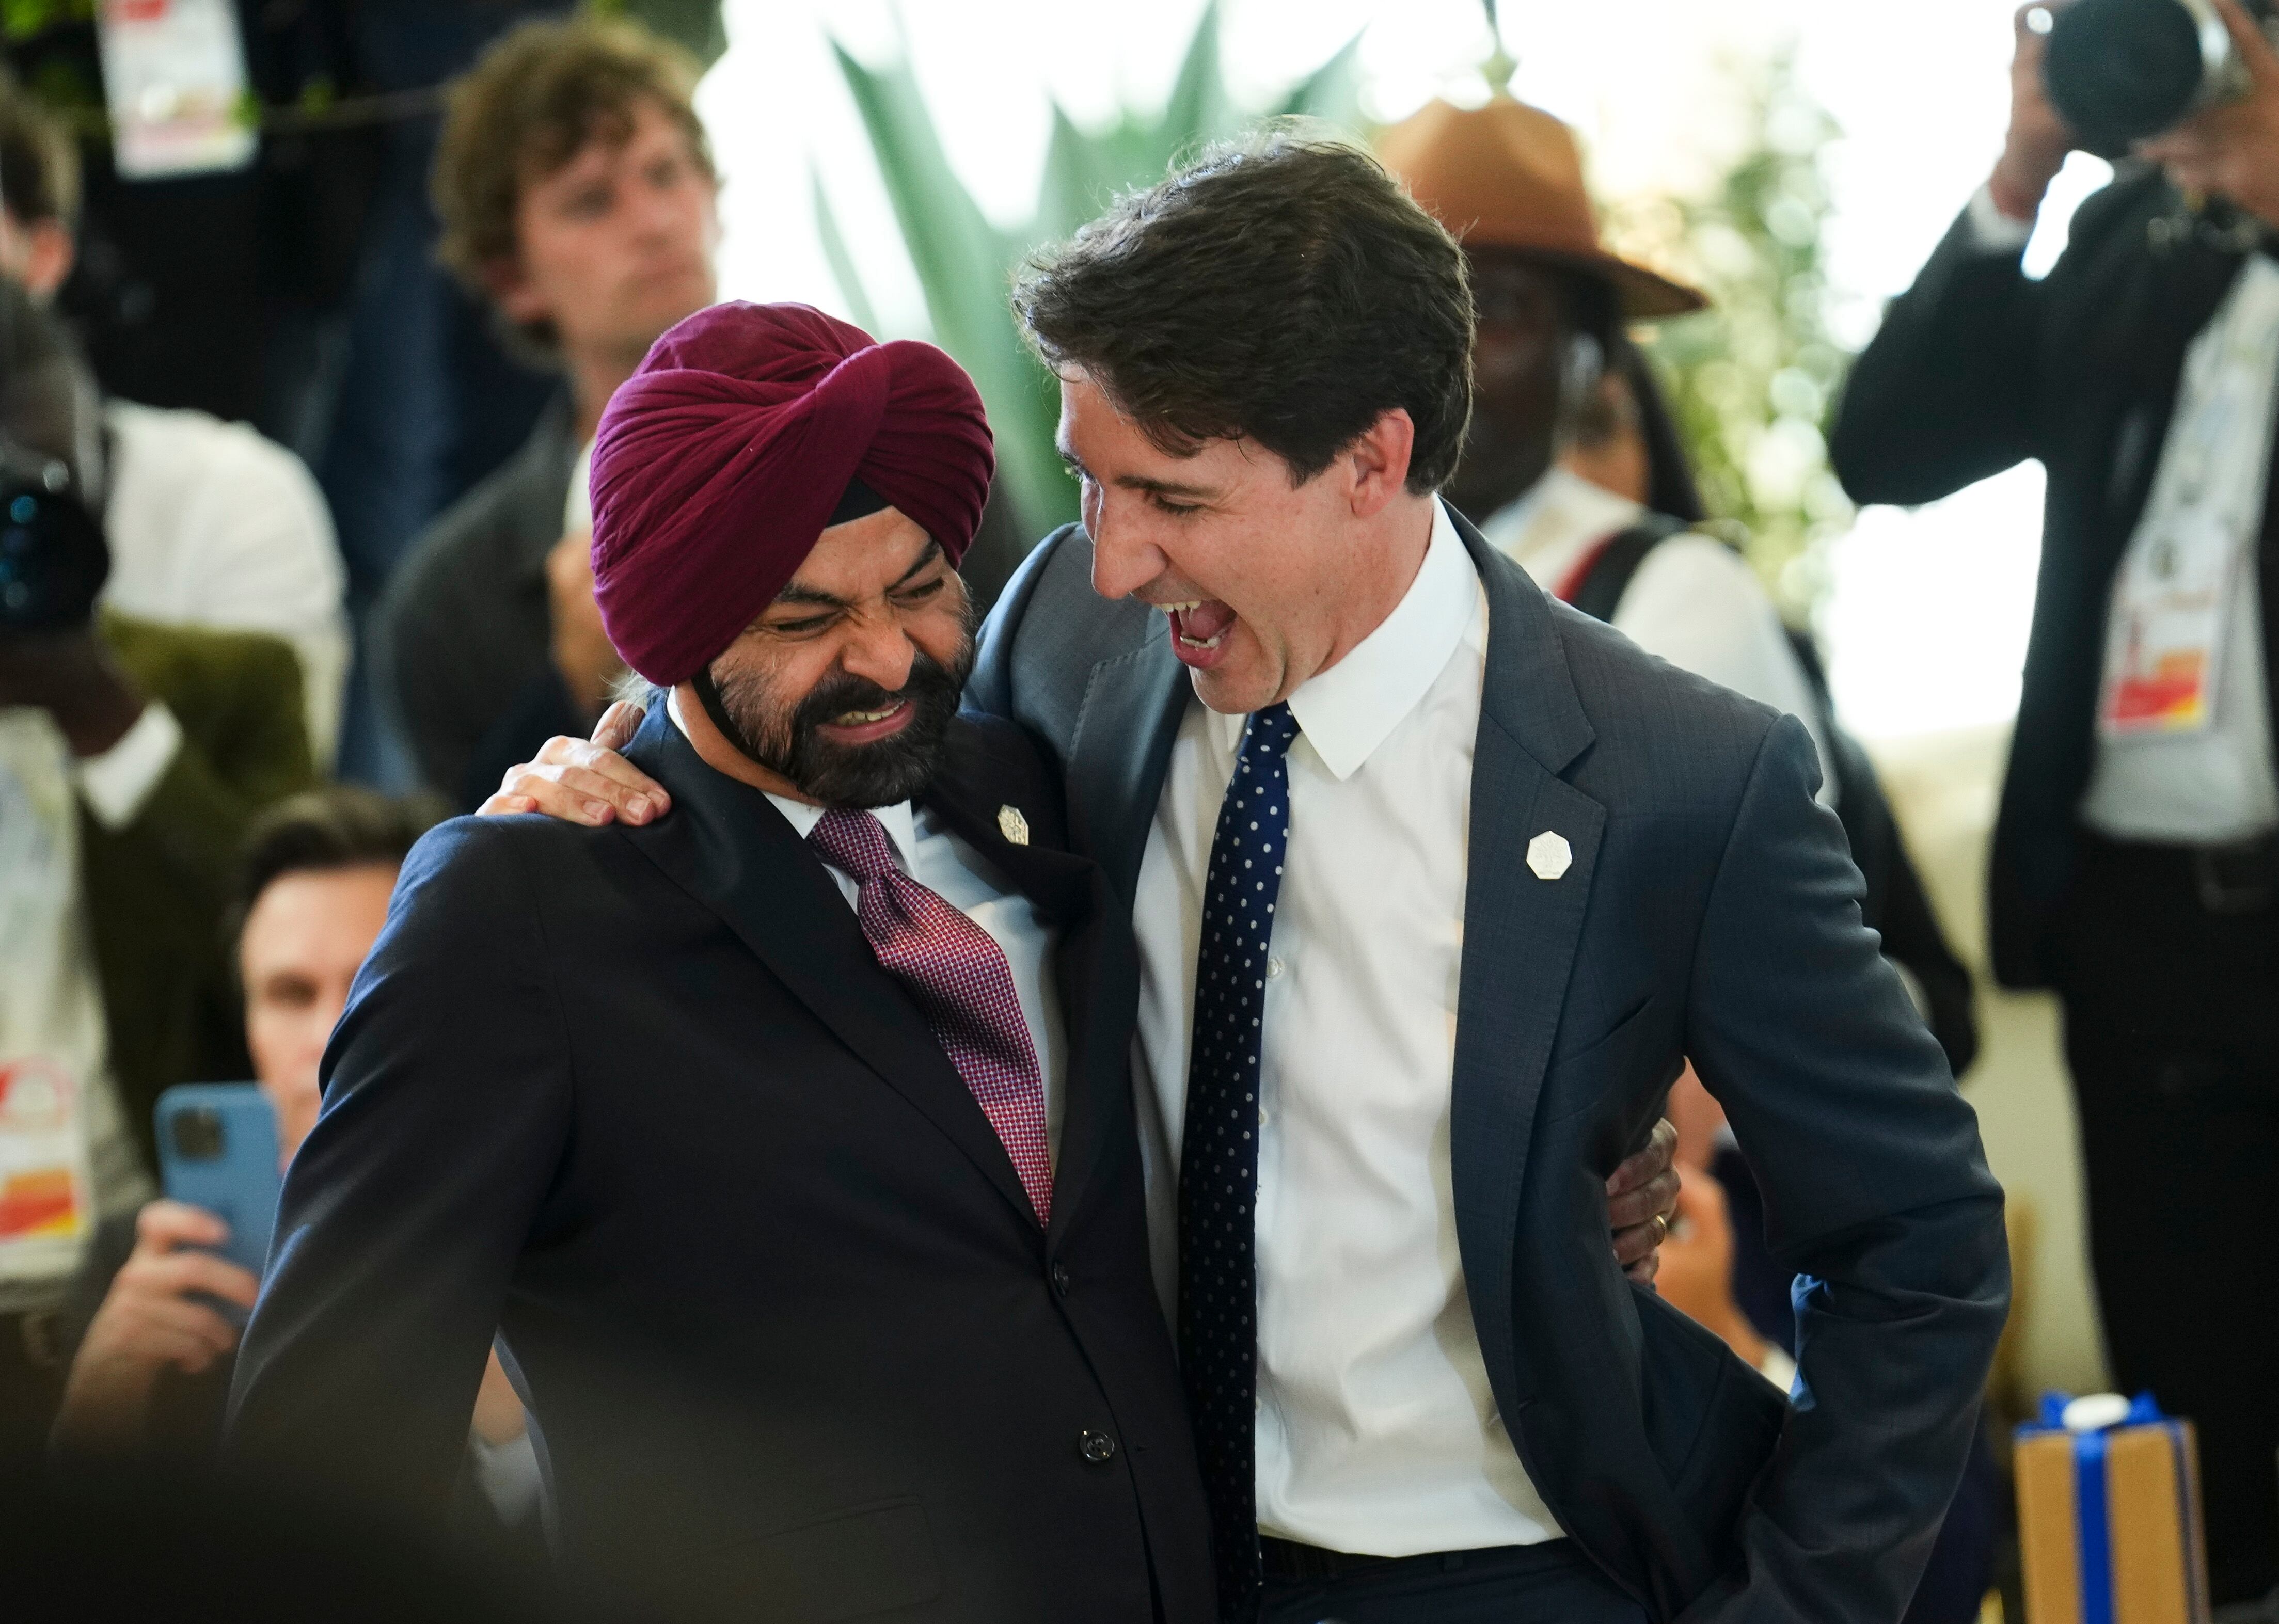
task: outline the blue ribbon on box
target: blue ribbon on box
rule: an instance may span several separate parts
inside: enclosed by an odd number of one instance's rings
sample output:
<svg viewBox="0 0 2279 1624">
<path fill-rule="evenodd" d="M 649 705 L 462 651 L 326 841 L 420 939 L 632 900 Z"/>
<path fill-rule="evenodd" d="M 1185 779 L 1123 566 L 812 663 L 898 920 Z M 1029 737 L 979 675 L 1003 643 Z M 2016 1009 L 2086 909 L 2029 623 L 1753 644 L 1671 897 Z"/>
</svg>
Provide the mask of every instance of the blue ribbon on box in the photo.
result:
<svg viewBox="0 0 2279 1624">
<path fill-rule="evenodd" d="M 2114 1428 L 2163 1425 L 2171 1432 L 2179 1462 L 2183 1459 L 2181 1427 L 2163 1414 L 2150 1391 L 2138 1394 L 2123 1417 L 2106 1427 L 2074 1432 L 2076 1540 L 2082 1624 L 2115 1624 L 2111 1531 L 2107 1493 L 2107 1432 Z M 2071 1396 L 2054 1392 L 2044 1394 L 2038 1421 L 2024 1423 L 2018 1430 L 2024 1435 L 2069 1431 L 2063 1418 Z M 2179 1472 L 2179 1512 L 2189 1528 L 2190 1490 Z"/>
</svg>

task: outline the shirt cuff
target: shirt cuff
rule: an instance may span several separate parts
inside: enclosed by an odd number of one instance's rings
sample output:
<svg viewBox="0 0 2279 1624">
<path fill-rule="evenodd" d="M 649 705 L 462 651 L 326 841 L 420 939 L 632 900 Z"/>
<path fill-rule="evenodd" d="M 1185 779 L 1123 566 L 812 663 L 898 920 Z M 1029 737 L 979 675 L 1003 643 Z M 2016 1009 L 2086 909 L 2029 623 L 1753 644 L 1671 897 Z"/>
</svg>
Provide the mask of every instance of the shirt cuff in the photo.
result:
<svg viewBox="0 0 2279 1624">
<path fill-rule="evenodd" d="M 1984 184 L 1971 196 L 1966 211 L 1975 247 L 1984 254 L 2022 252 L 2033 235 L 2035 222 L 2018 220 L 2004 213 L 1994 201 L 1990 184 Z"/>
<path fill-rule="evenodd" d="M 98 823 L 114 833 L 132 824 L 178 755 L 184 738 L 180 724 L 164 702 L 153 701 L 147 704 L 133 725 L 109 750 L 77 762 L 78 788 Z"/>
</svg>

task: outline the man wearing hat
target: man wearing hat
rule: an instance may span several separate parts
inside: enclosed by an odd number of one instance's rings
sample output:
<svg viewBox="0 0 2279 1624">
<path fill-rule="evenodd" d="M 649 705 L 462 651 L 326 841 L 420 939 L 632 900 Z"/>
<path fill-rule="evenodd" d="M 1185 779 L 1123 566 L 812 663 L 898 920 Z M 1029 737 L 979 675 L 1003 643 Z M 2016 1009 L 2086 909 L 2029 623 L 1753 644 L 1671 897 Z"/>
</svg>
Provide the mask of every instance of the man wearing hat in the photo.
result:
<svg viewBox="0 0 2279 1624">
<path fill-rule="evenodd" d="M 1060 1618 L 1193 1624 L 1212 1609 L 1207 1525 L 1173 1353 L 1151 1285 L 1126 1065 L 1137 969 L 1128 927 L 1095 864 L 1070 853 L 1060 785 L 1017 727 L 955 715 L 973 654 L 971 609 L 954 566 L 974 534 L 994 460 L 978 397 L 962 370 L 930 345 L 884 344 L 806 307 L 731 304 L 693 316 L 660 341 L 603 417 L 595 459 L 596 595 L 614 646 L 660 692 L 628 755 L 674 802 L 674 817 L 590 830 L 537 817 L 449 823 L 417 847 L 326 1059 L 325 1110 L 288 1175 L 272 1270 L 239 1360 L 228 1448 L 241 1462 L 311 1474 L 388 1505 L 443 1503 L 493 1332 L 539 1436 L 557 1551 L 653 1615 L 971 1621 Z"/>
<path fill-rule="evenodd" d="M 1639 501 L 1603 489 L 1562 465 L 1559 456 L 1606 376 L 1630 347 L 1624 324 L 1689 314 L 1707 306 L 1702 294 L 1602 248 L 1573 131 L 1549 113 L 1500 95 L 1482 108 L 1462 111 L 1438 99 L 1380 138 L 1385 165 L 1463 245 L 1475 300 L 1475 408 L 1447 498 L 1547 592 L 1597 611 L 1649 653 L 1800 718 L 1824 763 L 1832 759 L 1822 709 L 1769 596 L 1747 563 L 1723 541 L 1686 528 L 1700 517 L 1689 479 L 1665 470 Z"/>
</svg>

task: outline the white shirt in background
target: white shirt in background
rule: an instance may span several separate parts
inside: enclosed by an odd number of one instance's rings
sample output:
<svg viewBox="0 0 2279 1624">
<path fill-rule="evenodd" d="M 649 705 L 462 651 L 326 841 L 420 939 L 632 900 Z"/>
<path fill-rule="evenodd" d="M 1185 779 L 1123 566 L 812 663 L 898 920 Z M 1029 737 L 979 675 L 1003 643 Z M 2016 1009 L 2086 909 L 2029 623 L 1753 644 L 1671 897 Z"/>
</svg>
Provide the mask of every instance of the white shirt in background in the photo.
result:
<svg viewBox="0 0 2279 1624">
<path fill-rule="evenodd" d="M 1257 1516 L 1262 1532 L 1331 1549 L 1388 1557 L 1539 1542 L 1560 1536 L 1496 1413 L 1459 1258 L 1451 1178 L 1450 1112 L 1468 865 L 1469 804 L 1486 653 L 1486 596 L 1446 511 L 1436 502 L 1433 534 L 1420 573 L 1392 616 L 1342 660 L 1299 687 L 1289 701 L 1301 730 L 1287 757 L 1292 799 L 1289 843 L 1270 946 L 1261 1071 L 1257 1224 L 1258 1314 Z M 1176 1198 L 1202 904 L 1211 845 L 1246 720 L 1192 704 L 1180 725 L 1142 864 L 1133 915 L 1143 969 L 1135 1063 L 1159 1291 L 1176 1304 Z"/>
<path fill-rule="evenodd" d="M 1799 718 L 1808 730 L 1823 766 L 1820 801 L 1834 805 L 1834 777 L 1825 770 L 1830 749 L 1815 695 L 1771 601 L 1750 566 L 1732 548 L 1709 536 L 1684 532 L 1660 541 L 1640 562 L 1617 606 L 1611 624 L 1648 654 Z M 1546 592 L 1556 592 L 1594 546 L 1649 517 L 1648 509 L 1554 464 L 1532 487 L 1480 525 L 1483 537 L 1515 562 Z"/>
<path fill-rule="evenodd" d="M 103 601 L 127 615 L 163 624 L 271 633 L 291 644 L 300 662 L 312 758 L 323 769 L 334 759 L 350 645 L 342 604 L 346 578 L 328 509 L 313 479 L 295 456 L 248 427 L 193 410 L 159 410 L 113 399 L 104 409 L 111 442 L 104 523 L 113 562 Z"/>
</svg>

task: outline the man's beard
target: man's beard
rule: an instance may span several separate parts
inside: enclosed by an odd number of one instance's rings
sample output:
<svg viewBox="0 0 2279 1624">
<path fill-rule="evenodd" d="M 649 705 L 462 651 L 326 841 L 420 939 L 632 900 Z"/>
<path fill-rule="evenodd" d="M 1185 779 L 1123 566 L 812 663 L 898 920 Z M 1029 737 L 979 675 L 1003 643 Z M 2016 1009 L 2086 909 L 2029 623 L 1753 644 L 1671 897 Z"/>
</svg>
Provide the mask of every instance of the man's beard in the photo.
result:
<svg viewBox="0 0 2279 1624">
<path fill-rule="evenodd" d="M 713 678 L 718 705 L 733 726 L 721 730 L 749 758 L 787 780 L 806 798 L 831 808 L 869 808 L 911 800 L 928 785 L 939 767 L 948 726 L 957 712 L 963 686 L 974 663 L 975 647 L 969 631 L 948 668 L 918 649 L 903 688 L 895 693 L 840 670 L 825 677 L 787 713 L 764 677 L 741 671 Z M 896 733 L 866 745 L 841 745 L 829 740 L 820 729 L 847 713 L 886 709 L 900 701 L 910 705 L 911 716 Z"/>
</svg>

